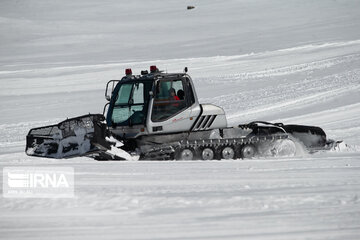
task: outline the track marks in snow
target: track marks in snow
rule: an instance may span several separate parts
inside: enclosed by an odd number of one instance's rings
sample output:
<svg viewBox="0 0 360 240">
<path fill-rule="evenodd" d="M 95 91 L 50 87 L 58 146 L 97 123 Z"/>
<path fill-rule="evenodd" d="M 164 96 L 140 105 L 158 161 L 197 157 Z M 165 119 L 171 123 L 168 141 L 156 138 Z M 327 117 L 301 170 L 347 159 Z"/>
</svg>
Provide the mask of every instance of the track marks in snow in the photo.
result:
<svg viewBox="0 0 360 240">
<path fill-rule="evenodd" d="M 141 238 L 144 231 L 154 233 L 159 238 L 173 239 L 199 235 L 206 237 L 208 226 L 212 226 L 211 236 L 223 236 L 234 239 L 244 236 L 257 239 L 257 234 L 261 239 L 286 237 L 295 238 L 300 231 L 302 237 L 308 231 L 312 237 L 315 231 L 321 236 L 337 236 L 359 228 L 357 207 L 360 203 L 357 193 L 360 188 L 359 171 L 360 166 L 358 157 L 347 158 L 345 154 L 343 159 L 329 157 L 272 159 L 227 161 L 137 162 L 98 162 L 75 159 L 76 198 L 63 200 L 29 199 L 10 199 L 0 198 L 0 210 L 3 217 L 0 223 L 3 227 L 0 233 L 15 236 L 22 234 L 32 233 L 38 236 L 46 237 L 52 234 L 58 235 L 70 230 L 73 235 L 93 233 L 89 226 L 96 226 L 103 231 L 103 238 L 119 232 L 134 239 Z M 37 166 L 67 164 L 62 161 L 53 161 L 38 159 Z M 17 165 L 11 159 L 13 155 L 5 155 L 6 165 Z M 143 231 L 133 231 L 140 225 Z M 56 224 L 60 219 L 62 224 Z M 160 233 L 155 229 L 161 229 Z"/>
<path fill-rule="evenodd" d="M 197 80 L 200 83 L 217 83 L 220 81 L 217 79 L 222 79 L 223 84 L 231 84 L 235 83 L 239 81 L 255 81 L 260 79 L 267 78 L 270 80 L 274 77 L 278 77 L 287 75 L 303 73 L 304 72 L 310 72 L 316 70 L 320 70 L 325 69 L 341 64 L 345 64 L 360 60 L 360 54 L 353 54 L 321 60 L 309 62 L 287 66 L 277 67 L 259 71 L 243 72 L 235 74 L 227 74 L 209 77 L 210 78 L 204 78 Z M 238 62 L 234 62 L 238 66 L 236 67 L 241 67 Z M 212 66 L 210 67 L 218 67 L 218 65 Z M 232 63 L 226 63 L 231 64 Z"/>
<path fill-rule="evenodd" d="M 356 95 L 360 88 L 360 68 L 353 69 L 339 72 L 327 75 L 332 69 L 316 71 L 304 72 L 304 74 L 295 76 L 289 75 L 285 75 L 281 77 L 274 77 L 264 78 L 257 76 L 255 80 L 249 81 L 245 74 L 239 78 L 234 75 L 234 80 L 227 76 L 221 83 L 226 87 L 231 85 L 232 92 L 215 97 L 207 98 L 201 98 L 201 102 L 209 102 L 223 107 L 228 114 L 230 122 L 237 119 L 241 119 L 245 121 L 256 120 L 269 114 L 273 114 L 275 110 L 280 116 L 282 111 L 286 111 L 308 107 L 314 105 L 321 105 L 326 106 L 326 103 L 338 98 L 343 97 L 351 93 L 353 96 L 352 102 L 360 101 L 360 97 Z M 221 82 L 220 78 L 218 81 L 213 80 L 216 87 Z M 269 80 L 275 83 L 269 85 Z M 253 75 L 249 78 L 252 78 L 257 75 Z M 356 63 L 360 62 L 357 59 Z M 232 80 L 226 81 L 230 78 Z M 335 63 L 334 66 L 338 67 Z"/>
</svg>

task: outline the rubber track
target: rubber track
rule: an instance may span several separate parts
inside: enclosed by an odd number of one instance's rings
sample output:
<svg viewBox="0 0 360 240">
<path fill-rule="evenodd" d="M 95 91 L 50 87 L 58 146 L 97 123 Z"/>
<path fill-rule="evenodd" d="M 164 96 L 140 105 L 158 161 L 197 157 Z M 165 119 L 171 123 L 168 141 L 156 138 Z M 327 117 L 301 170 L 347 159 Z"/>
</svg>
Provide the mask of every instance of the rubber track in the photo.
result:
<svg viewBox="0 0 360 240">
<path fill-rule="evenodd" d="M 175 160 L 175 154 L 178 150 L 187 148 L 191 148 L 196 149 L 204 147 L 211 147 L 216 148 L 222 146 L 236 146 L 250 144 L 254 144 L 266 142 L 272 142 L 276 140 L 289 138 L 288 134 L 273 134 L 275 135 L 259 136 L 255 136 L 240 138 L 215 139 L 199 140 L 187 141 L 189 140 L 183 140 L 179 142 L 175 142 L 167 144 L 160 145 L 152 148 L 141 155 L 141 160 Z"/>
</svg>

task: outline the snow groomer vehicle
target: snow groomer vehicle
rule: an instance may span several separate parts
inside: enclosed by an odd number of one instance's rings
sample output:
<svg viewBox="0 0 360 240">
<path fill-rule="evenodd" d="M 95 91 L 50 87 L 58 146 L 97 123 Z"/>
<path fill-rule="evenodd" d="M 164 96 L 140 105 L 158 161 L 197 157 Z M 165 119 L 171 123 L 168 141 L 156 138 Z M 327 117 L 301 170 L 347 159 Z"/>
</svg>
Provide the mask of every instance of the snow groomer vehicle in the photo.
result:
<svg viewBox="0 0 360 240">
<path fill-rule="evenodd" d="M 68 119 L 58 124 L 31 129 L 27 135 L 26 154 L 33 156 L 55 158 L 66 158 L 86 156 L 101 160 L 125 160 L 136 156 L 141 160 L 192 160 L 201 159 L 205 160 L 222 159 L 251 158 L 255 156 L 283 156 L 294 155 L 300 149 L 312 152 L 331 149 L 338 143 L 327 139 L 325 132 L 318 126 L 290 125 L 257 121 L 235 126 L 228 126 L 224 110 L 220 107 L 210 104 L 203 104 L 199 103 L 193 82 L 186 68 L 180 73 L 166 73 L 158 70 L 157 66 L 151 66 L 150 71 L 144 70 L 138 75 L 134 75 L 131 69 L 126 69 L 124 77 L 120 80 L 111 80 L 106 84 L 105 97 L 108 102 L 105 106 L 102 114 L 90 114 Z"/>
</svg>

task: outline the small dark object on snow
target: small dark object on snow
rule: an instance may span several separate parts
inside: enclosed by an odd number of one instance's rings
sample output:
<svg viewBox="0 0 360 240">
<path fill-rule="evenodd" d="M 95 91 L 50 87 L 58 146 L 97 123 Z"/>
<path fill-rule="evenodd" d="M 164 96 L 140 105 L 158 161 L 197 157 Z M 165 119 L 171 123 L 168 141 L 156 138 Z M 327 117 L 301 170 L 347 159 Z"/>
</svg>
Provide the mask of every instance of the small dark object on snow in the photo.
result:
<svg viewBox="0 0 360 240">
<path fill-rule="evenodd" d="M 187 6 L 187 10 L 190 10 L 195 8 L 195 6 Z"/>
</svg>

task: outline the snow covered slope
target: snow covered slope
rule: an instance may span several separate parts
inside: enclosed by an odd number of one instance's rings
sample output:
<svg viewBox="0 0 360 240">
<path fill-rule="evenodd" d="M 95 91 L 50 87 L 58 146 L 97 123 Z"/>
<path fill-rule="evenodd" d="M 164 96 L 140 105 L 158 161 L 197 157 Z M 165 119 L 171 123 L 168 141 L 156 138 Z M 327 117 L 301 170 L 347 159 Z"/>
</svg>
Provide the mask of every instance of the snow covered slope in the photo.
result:
<svg viewBox="0 0 360 240">
<path fill-rule="evenodd" d="M 357 1 L 233 0 L 225 1 L 147 1 L 143 0 L 125 1 L 9 1 L 2 1 L 0 12 L 0 166 L 66 166 L 75 168 L 75 199 L 9 199 L 0 197 L 0 238 L 7 239 L 263 239 L 358 239 L 360 235 L 360 54 L 360 6 Z M 53 160 L 27 157 L 24 153 L 25 136 L 30 128 L 56 123 L 68 117 L 101 112 L 105 103 L 104 88 L 108 79 L 120 79 L 125 68 L 131 67 L 136 74 L 154 64 L 169 72 L 181 71 L 186 65 L 195 83 L 200 102 L 223 106 L 231 125 L 257 120 L 316 125 L 322 126 L 330 138 L 345 141 L 349 146 L 337 152 L 330 152 L 293 158 L 239 160 L 229 161 L 156 162 L 98 162 L 84 158 Z M 186 11 L 186 5 L 196 5 L 194 10 Z"/>
</svg>

